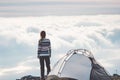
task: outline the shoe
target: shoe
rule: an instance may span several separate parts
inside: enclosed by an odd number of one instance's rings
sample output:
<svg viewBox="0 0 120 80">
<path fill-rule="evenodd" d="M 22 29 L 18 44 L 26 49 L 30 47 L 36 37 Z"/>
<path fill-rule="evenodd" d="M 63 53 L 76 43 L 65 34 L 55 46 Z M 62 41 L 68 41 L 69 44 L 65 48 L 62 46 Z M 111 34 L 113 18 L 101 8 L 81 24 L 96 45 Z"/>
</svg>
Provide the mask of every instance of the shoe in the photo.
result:
<svg viewBox="0 0 120 80">
<path fill-rule="evenodd" d="M 42 80 L 46 80 L 43 78 L 39 79 Z"/>
</svg>

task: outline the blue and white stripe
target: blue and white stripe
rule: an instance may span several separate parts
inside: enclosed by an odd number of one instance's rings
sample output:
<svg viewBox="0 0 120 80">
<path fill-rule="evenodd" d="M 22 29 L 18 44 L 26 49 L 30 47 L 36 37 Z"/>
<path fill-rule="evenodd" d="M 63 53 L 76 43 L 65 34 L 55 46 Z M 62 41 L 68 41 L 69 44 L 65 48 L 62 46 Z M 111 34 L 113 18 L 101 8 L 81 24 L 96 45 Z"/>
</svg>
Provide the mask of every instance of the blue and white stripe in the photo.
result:
<svg viewBox="0 0 120 80">
<path fill-rule="evenodd" d="M 50 56 L 51 54 L 51 47 L 50 40 L 48 39 L 43 39 L 39 41 L 38 50 L 38 56 Z"/>
</svg>

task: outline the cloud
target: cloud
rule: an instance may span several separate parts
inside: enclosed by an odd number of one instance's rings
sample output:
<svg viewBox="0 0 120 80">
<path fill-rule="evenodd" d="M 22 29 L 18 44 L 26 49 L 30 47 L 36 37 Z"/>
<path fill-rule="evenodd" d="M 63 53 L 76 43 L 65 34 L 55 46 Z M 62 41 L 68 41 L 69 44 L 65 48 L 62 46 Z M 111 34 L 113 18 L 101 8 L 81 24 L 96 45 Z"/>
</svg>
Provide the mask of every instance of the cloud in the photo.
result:
<svg viewBox="0 0 120 80">
<path fill-rule="evenodd" d="M 86 27 L 91 26 L 97 26 L 95 27 L 100 26 L 101 26 L 103 25 L 95 22 L 82 22 L 76 25 L 77 26 L 82 26 Z"/>
<path fill-rule="evenodd" d="M 30 32 L 36 33 L 39 33 L 39 30 L 38 29 L 33 27 L 29 27 L 27 30 L 28 34 Z"/>
<path fill-rule="evenodd" d="M 97 0 L 86 0 L 82 1 L 78 0 L 56 0 L 58 1 L 54 0 L 43 0 L 45 1 L 39 0 L 24 0 L 26 1 L 22 0 L 21 1 L 17 0 L 12 0 L 9 2 L 9 0 L 1 0 L 0 2 L 3 3 L 8 3 L 8 2 L 11 3 L 16 3 L 20 2 L 18 3 L 22 2 L 20 3 L 29 2 L 93 2 Z M 112 1 L 114 0 L 105 0 L 107 1 L 102 0 L 97 2 L 104 2 L 115 3 L 119 3 L 120 1 L 116 0 Z"/>
<path fill-rule="evenodd" d="M 114 48 L 110 49 L 106 49 L 100 48 L 102 49 L 98 49 L 98 52 L 97 50 L 96 55 L 94 55 L 98 62 L 104 67 L 105 67 L 105 68 L 112 76 L 112 73 L 116 73 L 116 70 L 118 70 L 118 75 L 119 73 L 119 66 L 120 68 L 119 61 L 120 58 L 119 53 L 120 49 L 118 48 L 112 49 Z"/>
<path fill-rule="evenodd" d="M 1 0 L 0 3 L 0 15 L 1 17 L 5 17 L 22 16 L 40 16 L 57 15 L 64 15 L 62 16 L 69 15 L 79 15 L 83 14 L 81 15 L 90 14 L 118 14 L 120 13 L 119 9 L 120 9 L 119 3 L 120 5 L 120 1 L 116 0 L 112 1 L 113 0 L 104 0 L 106 1 L 102 0 L 98 1 L 94 0 L 83 0 L 85 1 L 77 0 L 68 0 L 70 1 L 66 0 L 65 1 L 63 0 L 43 0 L 45 1 L 39 0 L 40 1 L 36 0 L 19 0 L 21 1 L 15 0 L 10 0 L 12 1 L 5 0 Z"/>
<path fill-rule="evenodd" d="M 4 69 L 1 69 L 1 74 L 0 72 L 1 76 L 5 74 L 5 73 L 9 74 L 14 72 L 21 73 L 31 69 L 30 67 L 22 66 L 18 66 L 16 67 Z"/>
<path fill-rule="evenodd" d="M 84 16 L 51 16 L 31 17 L 26 17 L 6 18 L 0 18 L 0 46 L 0 68 L 2 72 L 0 73 L 2 80 L 4 76 L 8 76 L 9 74 L 6 73 L 12 73 L 11 75 L 15 75 L 16 72 L 20 75 L 15 78 L 22 76 L 30 74 L 37 75 L 39 74 L 39 62 L 37 59 L 37 48 L 39 37 L 40 39 L 39 32 L 44 29 L 47 33 L 47 38 L 50 38 L 51 42 L 52 50 L 51 64 L 54 65 L 56 61 L 66 54 L 68 50 L 73 49 L 79 48 L 83 48 L 87 49 L 91 51 L 95 57 L 96 60 L 101 64 L 112 74 L 113 74 L 115 69 L 119 69 L 119 65 L 118 65 L 120 57 L 119 56 L 120 48 L 118 44 L 120 43 L 119 40 L 119 28 L 119 23 L 118 23 L 120 15 L 98 15 L 92 16 L 94 15 Z M 22 72 L 19 72 L 19 68 L 20 70 Z M 117 67 L 115 66 L 113 65 L 117 65 Z M 14 76 L 10 77 L 13 78 Z"/>
<path fill-rule="evenodd" d="M 111 41 L 117 45 L 120 41 L 120 36 L 119 38 L 120 30 L 120 29 L 117 29 L 113 30 L 113 33 L 111 33 L 107 36 Z M 119 44 L 118 46 L 120 47 Z"/>
<path fill-rule="evenodd" d="M 1 70 L 0 75 L 0 79 L 4 80 L 15 79 L 20 78 L 26 75 L 31 75 L 29 74 L 34 75 L 34 73 L 39 73 L 36 71 L 39 71 L 39 67 L 38 60 L 35 58 L 31 56 L 28 57 L 24 60 L 18 63 L 14 66 L 10 67 L 4 67 L 0 68 L 0 72 Z"/>
</svg>

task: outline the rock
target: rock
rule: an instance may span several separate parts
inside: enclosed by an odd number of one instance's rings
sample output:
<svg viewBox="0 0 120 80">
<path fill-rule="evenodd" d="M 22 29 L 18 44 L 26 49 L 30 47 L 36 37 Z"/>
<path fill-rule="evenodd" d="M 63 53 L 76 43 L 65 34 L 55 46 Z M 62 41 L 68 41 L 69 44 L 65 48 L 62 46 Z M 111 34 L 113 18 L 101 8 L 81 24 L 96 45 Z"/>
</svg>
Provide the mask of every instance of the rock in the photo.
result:
<svg viewBox="0 0 120 80">
<path fill-rule="evenodd" d="M 55 75 L 51 75 L 49 76 L 48 76 L 46 80 L 78 80 L 73 78 L 61 77 L 61 78 Z"/>
<path fill-rule="evenodd" d="M 46 80 L 61 80 L 58 76 L 54 75 L 49 75 L 51 76 L 48 76 Z"/>
</svg>

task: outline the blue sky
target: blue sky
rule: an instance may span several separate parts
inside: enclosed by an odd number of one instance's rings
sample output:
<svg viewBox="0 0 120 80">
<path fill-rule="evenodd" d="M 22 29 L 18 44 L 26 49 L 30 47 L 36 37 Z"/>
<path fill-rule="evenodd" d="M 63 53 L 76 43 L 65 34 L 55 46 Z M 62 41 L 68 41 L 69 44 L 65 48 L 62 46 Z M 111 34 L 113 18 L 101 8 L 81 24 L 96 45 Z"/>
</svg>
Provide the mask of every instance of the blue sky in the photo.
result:
<svg viewBox="0 0 120 80">
<path fill-rule="evenodd" d="M 43 0 L 45 1 L 41 0 L 0 0 L 0 15 L 1 17 L 5 17 L 22 16 L 41 16 L 56 15 L 65 16 L 78 15 L 95 14 L 119 14 L 120 12 L 120 1 L 118 0 L 83 0 L 85 1 L 81 0 Z"/>
</svg>

